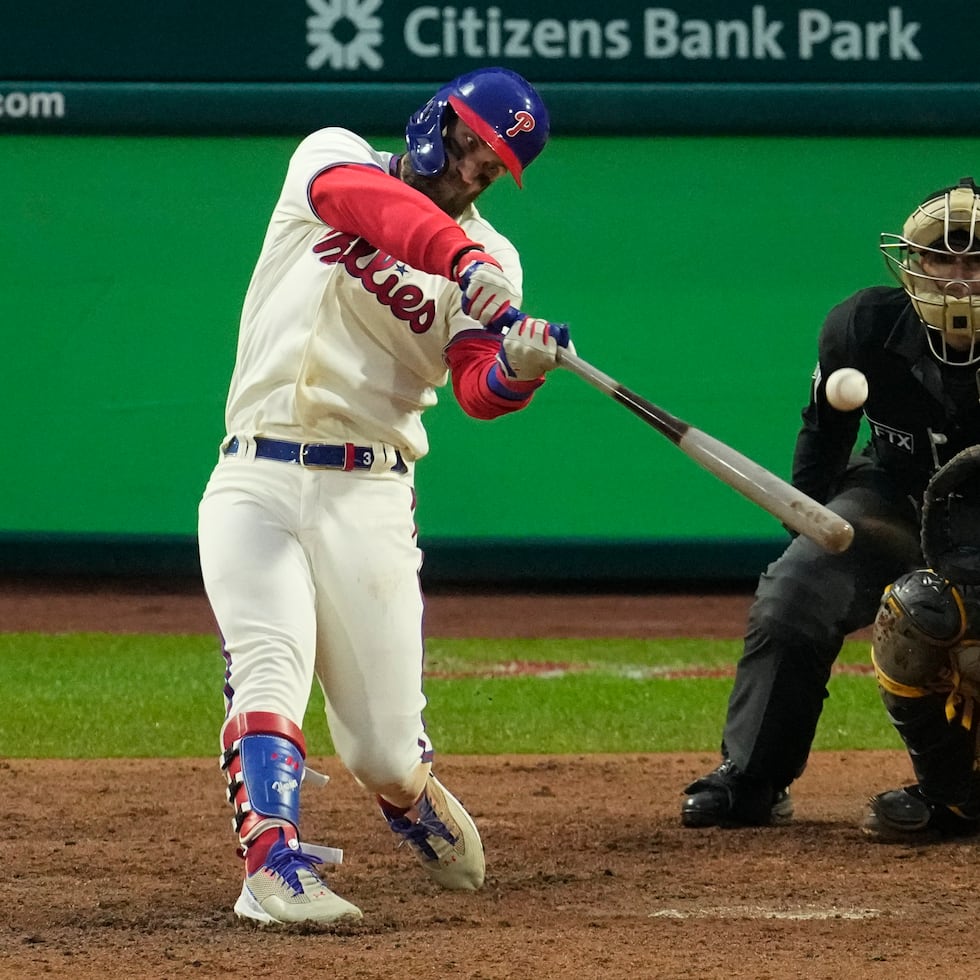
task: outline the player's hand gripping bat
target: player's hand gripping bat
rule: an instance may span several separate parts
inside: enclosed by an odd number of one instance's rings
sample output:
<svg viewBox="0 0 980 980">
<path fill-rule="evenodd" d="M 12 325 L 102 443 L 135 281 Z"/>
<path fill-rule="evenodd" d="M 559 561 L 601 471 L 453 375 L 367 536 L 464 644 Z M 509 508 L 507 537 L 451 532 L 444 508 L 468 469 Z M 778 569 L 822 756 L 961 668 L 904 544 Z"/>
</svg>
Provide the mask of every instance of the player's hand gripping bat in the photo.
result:
<svg viewBox="0 0 980 980">
<path fill-rule="evenodd" d="M 621 404 L 665 436 L 687 455 L 728 485 L 781 521 L 784 525 L 800 533 L 832 553 L 840 553 L 850 547 L 855 531 L 848 522 L 760 465 L 723 443 L 640 396 L 565 348 L 559 348 L 557 356 L 558 363 Z"/>
</svg>

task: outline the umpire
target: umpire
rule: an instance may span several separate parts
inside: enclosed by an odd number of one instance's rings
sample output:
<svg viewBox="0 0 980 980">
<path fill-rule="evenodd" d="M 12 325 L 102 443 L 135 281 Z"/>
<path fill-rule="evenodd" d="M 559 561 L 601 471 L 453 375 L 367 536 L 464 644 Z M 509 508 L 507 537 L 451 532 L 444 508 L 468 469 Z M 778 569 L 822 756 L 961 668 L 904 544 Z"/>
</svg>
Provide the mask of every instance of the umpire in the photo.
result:
<svg viewBox="0 0 980 980">
<path fill-rule="evenodd" d="M 847 634 L 873 623 L 886 586 L 923 563 L 919 528 L 922 496 L 932 474 L 962 449 L 980 442 L 980 191 L 971 177 L 931 194 L 908 216 L 901 235 L 882 233 L 880 248 L 901 286 L 864 288 L 830 311 L 818 337 L 818 361 L 794 454 L 793 484 L 849 521 L 856 528 L 853 546 L 841 555 L 828 554 L 804 537 L 796 537 L 759 580 L 731 693 L 722 738 L 722 764 L 685 788 L 680 818 L 686 827 L 769 825 L 789 822 L 794 812 L 788 786 L 803 773 L 827 691 L 831 669 Z M 835 370 L 853 366 L 868 378 L 869 394 L 863 409 L 872 435 L 863 449 L 854 452 L 863 410 L 838 411 L 828 404 L 824 382 Z"/>
</svg>

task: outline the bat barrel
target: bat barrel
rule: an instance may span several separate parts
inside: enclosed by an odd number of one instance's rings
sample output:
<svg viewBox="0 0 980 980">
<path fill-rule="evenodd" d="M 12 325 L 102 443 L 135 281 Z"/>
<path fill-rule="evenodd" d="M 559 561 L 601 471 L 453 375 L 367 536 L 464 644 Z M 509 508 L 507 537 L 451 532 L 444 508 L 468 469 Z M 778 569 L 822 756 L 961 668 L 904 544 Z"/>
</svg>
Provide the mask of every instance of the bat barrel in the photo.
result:
<svg viewBox="0 0 980 980">
<path fill-rule="evenodd" d="M 841 553 L 850 547 L 854 536 L 854 527 L 843 518 L 758 464 L 739 453 L 731 447 L 696 428 L 690 427 L 678 445 L 686 454 L 731 487 L 778 519 L 786 526 L 807 537 L 831 553 Z"/>
<path fill-rule="evenodd" d="M 558 363 L 627 408 L 673 442 L 686 454 L 725 483 L 781 521 L 786 526 L 809 538 L 830 553 L 842 553 L 852 544 L 855 529 L 845 520 L 757 463 L 631 391 L 617 381 L 566 349 L 559 349 Z"/>
</svg>

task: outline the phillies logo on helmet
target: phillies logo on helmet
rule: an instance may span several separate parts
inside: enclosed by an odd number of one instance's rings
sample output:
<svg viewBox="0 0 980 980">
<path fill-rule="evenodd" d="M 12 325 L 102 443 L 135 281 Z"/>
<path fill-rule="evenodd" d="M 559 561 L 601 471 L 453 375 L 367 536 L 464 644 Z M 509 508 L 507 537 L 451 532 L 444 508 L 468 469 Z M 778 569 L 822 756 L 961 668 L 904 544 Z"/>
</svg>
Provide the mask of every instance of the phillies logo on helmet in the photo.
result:
<svg viewBox="0 0 980 980">
<path fill-rule="evenodd" d="M 522 132 L 530 132 L 534 130 L 536 126 L 535 120 L 532 114 L 524 110 L 519 110 L 514 114 L 515 123 L 505 131 L 507 137 L 512 138 Z"/>
<path fill-rule="evenodd" d="M 448 107 L 497 153 L 517 184 L 521 186 L 523 169 L 540 153 L 548 138 L 550 125 L 548 112 L 539 95 L 526 79 L 509 69 L 489 67 L 463 74 L 442 88 L 419 110 L 411 117 L 406 128 L 406 142 L 410 159 L 415 170 L 424 176 L 437 177 L 446 171 L 447 157 L 443 141 L 444 130 L 449 121 L 445 114 Z"/>
</svg>

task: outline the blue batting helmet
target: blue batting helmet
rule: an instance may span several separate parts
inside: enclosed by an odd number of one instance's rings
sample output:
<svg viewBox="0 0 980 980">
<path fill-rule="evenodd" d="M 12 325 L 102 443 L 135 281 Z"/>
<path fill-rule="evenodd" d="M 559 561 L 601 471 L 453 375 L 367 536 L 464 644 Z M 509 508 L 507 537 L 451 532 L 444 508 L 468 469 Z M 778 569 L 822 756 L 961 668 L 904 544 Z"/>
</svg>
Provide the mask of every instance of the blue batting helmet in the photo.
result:
<svg viewBox="0 0 980 980">
<path fill-rule="evenodd" d="M 541 152 L 548 138 L 550 127 L 548 112 L 537 92 L 523 77 L 507 69 L 494 67 L 475 70 L 460 76 L 442 88 L 410 118 L 406 128 L 406 141 L 410 159 L 415 171 L 430 178 L 443 173 L 446 163 L 446 155 L 443 143 L 444 116 L 447 105 L 455 111 L 458 117 L 495 151 L 520 187 L 524 168 Z"/>
</svg>

